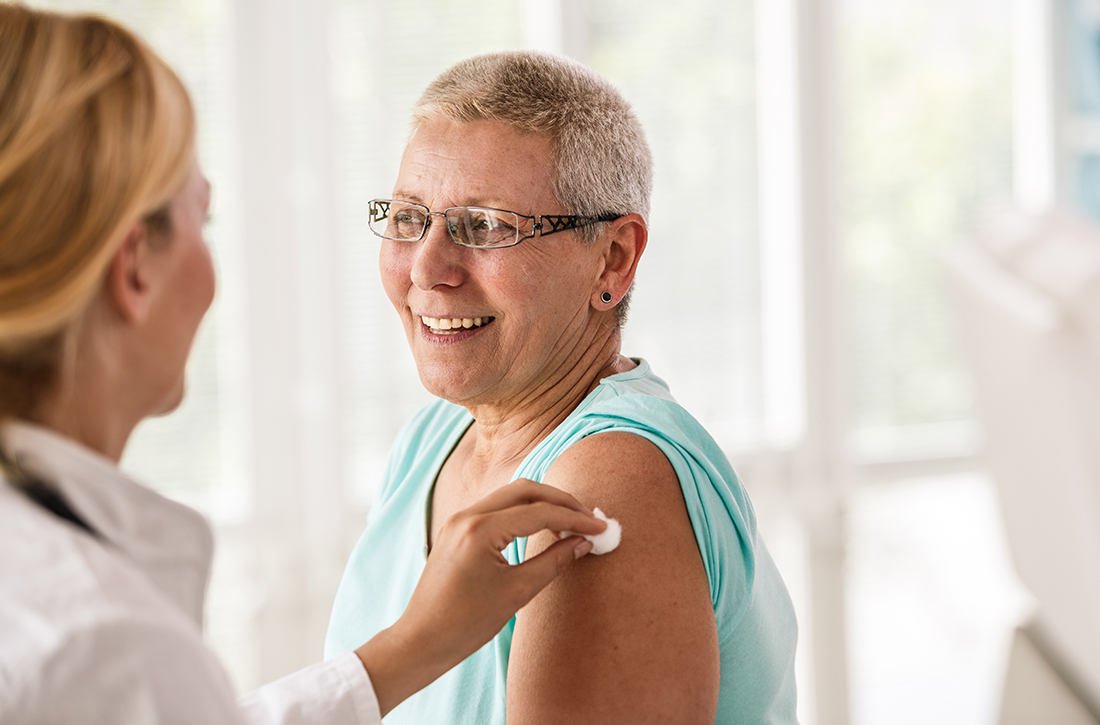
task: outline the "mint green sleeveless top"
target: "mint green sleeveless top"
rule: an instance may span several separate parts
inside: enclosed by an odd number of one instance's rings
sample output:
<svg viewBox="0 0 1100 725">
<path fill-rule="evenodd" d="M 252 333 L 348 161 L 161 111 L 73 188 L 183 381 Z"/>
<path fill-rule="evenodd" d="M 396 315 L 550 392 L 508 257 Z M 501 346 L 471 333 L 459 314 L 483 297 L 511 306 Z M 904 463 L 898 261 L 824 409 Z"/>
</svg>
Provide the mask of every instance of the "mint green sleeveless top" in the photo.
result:
<svg viewBox="0 0 1100 725">
<path fill-rule="evenodd" d="M 794 661 L 797 627 L 788 591 L 757 532 L 754 510 L 744 489 L 723 452 L 700 424 L 673 400 L 666 384 L 641 360 L 636 369 L 603 379 L 570 416 L 527 456 L 513 477 L 542 481 L 549 467 L 566 448 L 586 436 L 609 431 L 628 431 L 652 441 L 667 457 L 677 474 L 709 582 L 720 648 L 721 680 L 716 723 L 796 723 Z M 404 609 L 423 570 L 426 556 L 428 509 L 432 487 L 439 470 L 473 420 L 464 408 L 439 400 L 419 412 L 402 431 L 394 445 L 365 530 L 351 555 L 333 607 L 325 648 L 325 658 L 356 648 L 397 620 Z M 396 708 L 385 718 L 386 725 L 438 723 L 504 725 L 506 681 L 514 618 L 491 642 L 434 683 Z M 518 539 L 503 552 L 511 563 L 522 561 L 526 540 Z"/>
</svg>

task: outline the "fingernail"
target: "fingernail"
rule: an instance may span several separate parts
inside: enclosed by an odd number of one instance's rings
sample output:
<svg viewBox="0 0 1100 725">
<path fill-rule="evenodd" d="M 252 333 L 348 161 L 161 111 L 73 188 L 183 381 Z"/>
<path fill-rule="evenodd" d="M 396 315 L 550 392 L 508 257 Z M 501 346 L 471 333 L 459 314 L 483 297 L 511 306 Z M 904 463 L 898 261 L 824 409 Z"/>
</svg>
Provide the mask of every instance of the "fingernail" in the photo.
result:
<svg viewBox="0 0 1100 725">
<path fill-rule="evenodd" d="M 574 551 L 575 559 L 576 560 L 581 558 L 587 554 L 592 550 L 593 546 L 592 542 L 586 539 L 582 539 L 582 541 L 576 546 Z"/>
</svg>

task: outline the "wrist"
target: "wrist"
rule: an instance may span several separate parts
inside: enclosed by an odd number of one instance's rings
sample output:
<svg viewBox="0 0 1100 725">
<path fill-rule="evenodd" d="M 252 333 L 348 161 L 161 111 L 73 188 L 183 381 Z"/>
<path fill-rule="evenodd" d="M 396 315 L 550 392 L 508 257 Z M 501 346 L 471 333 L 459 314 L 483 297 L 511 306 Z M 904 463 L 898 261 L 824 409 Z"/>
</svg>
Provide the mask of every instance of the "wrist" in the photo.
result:
<svg viewBox="0 0 1100 725">
<path fill-rule="evenodd" d="M 399 619 L 393 626 L 380 632 L 355 651 L 368 674 L 383 716 L 406 699 L 431 683 L 448 669 L 447 663 L 425 642 L 418 642 L 405 629 L 403 621 Z"/>
</svg>

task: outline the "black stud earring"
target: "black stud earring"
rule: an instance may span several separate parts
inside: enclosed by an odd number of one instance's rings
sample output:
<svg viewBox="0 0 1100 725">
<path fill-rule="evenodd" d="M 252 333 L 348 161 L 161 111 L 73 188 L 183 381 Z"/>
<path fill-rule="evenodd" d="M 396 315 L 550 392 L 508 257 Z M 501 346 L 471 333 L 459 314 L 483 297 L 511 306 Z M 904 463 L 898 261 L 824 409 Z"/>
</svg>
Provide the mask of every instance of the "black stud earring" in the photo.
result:
<svg viewBox="0 0 1100 725">
<path fill-rule="evenodd" d="M 606 291 L 602 293 L 601 298 L 602 302 L 606 304 L 612 302 L 612 295 Z"/>
</svg>

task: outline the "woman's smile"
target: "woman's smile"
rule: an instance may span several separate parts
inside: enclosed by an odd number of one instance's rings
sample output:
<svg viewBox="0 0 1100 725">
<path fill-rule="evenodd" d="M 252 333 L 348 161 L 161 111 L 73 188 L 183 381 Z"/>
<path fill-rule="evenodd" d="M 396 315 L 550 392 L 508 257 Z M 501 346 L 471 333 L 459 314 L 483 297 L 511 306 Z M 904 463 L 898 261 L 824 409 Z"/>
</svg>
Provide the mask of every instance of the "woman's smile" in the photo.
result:
<svg viewBox="0 0 1100 725">
<path fill-rule="evenodd" d="M 490 316 L 469 318 L 463 317 L 440 318 L 420 316 L 421 322 L 432 334 L 449 335 L 457 334 L 461 331 L 480 328 L 492 322 L 495 318 Z"/>
<path fill-rule="evenodd" d="M 497 318 L 490 316 L 464 317 L 431 317 L 419 314 L 421 337 L 429 344 L 437 344 L 453 345 L 467 341 L 479 336 L 486 327 Z"/>
</svg>

